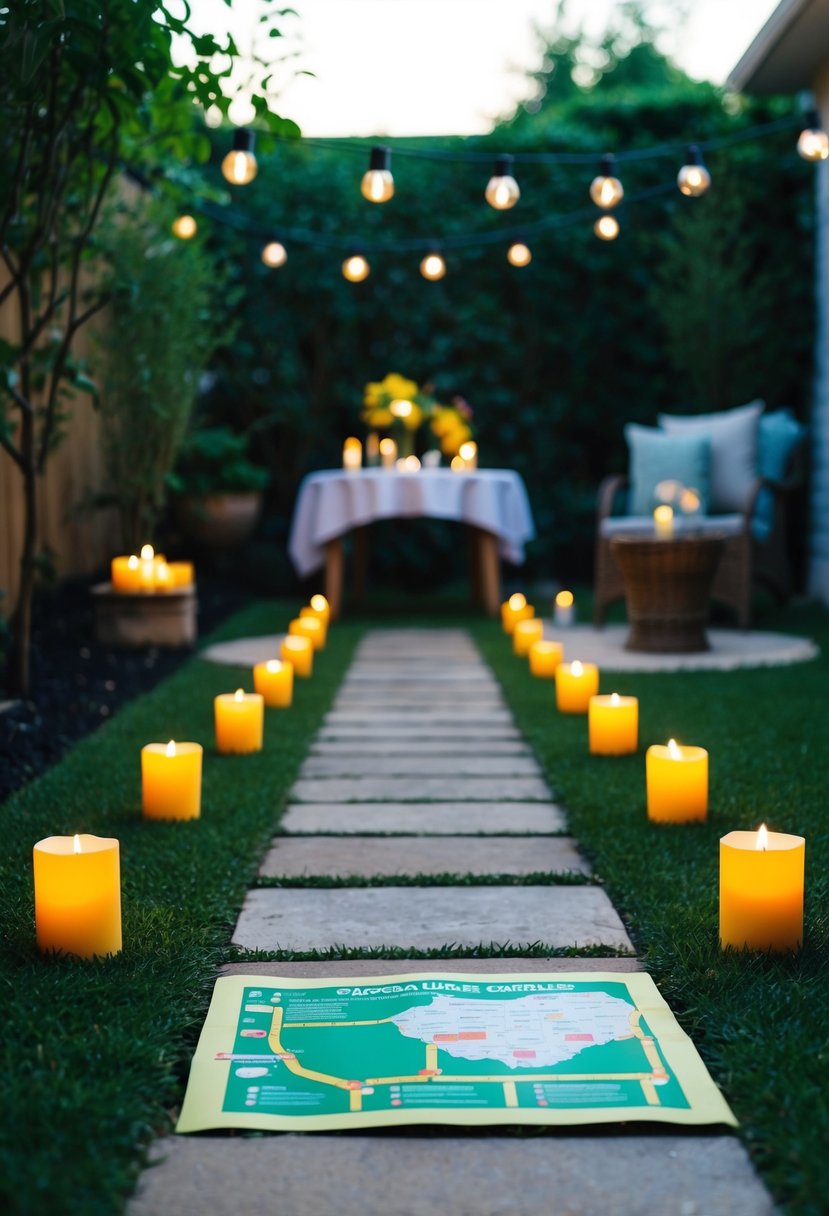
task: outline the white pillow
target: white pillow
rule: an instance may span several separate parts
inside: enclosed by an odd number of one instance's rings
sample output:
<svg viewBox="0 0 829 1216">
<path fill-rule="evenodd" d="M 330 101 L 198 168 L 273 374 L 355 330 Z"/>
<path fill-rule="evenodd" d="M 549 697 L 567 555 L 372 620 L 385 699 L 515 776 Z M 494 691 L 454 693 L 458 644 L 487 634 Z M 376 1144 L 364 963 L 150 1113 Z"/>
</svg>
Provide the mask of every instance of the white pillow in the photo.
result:
<svg viewBox="0 0 829 1216">
<path fill-rule="evenodd" d="M 706 434 L 710 440 L 710 462 L 709 513 L 743 511 L 758 475 L 757 466 L 758 421 L 766 403 L 759 399 L 743 406 L 710 414 L 689 416 L 658 415 L 658 423 L 667 433 Z"/>
</svg>

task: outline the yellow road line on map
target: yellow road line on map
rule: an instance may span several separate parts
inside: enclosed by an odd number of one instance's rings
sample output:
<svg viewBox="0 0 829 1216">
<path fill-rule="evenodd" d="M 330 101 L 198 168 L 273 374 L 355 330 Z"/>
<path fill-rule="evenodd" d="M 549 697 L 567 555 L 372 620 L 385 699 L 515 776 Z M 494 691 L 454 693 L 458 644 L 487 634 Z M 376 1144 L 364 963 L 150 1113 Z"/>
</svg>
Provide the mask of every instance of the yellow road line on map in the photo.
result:
<svg viewBox="0 0 829 1216">
<path fill-rule="evenodd" d="M 648 1079 L 640 1082 L 642 1090 L 646 1100 L 649 1105 L 660 1105 L 660 1099 L 652 1080 Z"/>
<path fill-rule="evenodd" d="M 349 1080 L 306 1068 L 295 1058 L 282 1061 L 288 1069 L 294 1074 L 342 1089 L 350 1089 L 351 1084 Z M 280 1036 L 284 1010 L 280 1007 L 274 1007 L 271 1029 L 268 1038 L 269 1045 L 274 1054 L 284 1054 L 286 1050 L 281 1043 Z"/>
<path fill-rule="evenodd" d="M 300 1028 L 317 1027 L 324 1028 L 378 1025 L 391 1022 L 393 1018 L 386 1018 L 384 1019 L 379 1019 L 359 1021 L 332 1021 L 328 1022 L 320 1021 L 292 1022 L 284 1022 L 284 1028 Z"/>
<path fill-rule="evenodd" d="M 437 1069 L 437 1046 L 432 1043 L 426 1044 L 426 1069 L 431 1070 Z"/>
<path fill-rule="evenodd" d="M 361 1090 L 352 1089 L 349 1093 L 349 1110 L 352 1112 L 358 1112 L 362 1110 L 362 1094 Z"/>
<path fill-rule="evenodd" d="M 515 1080 L 504 1081 L 503 1086 L 506 1107 L 515 1107 L 519 1106 Z"/>
</svg>

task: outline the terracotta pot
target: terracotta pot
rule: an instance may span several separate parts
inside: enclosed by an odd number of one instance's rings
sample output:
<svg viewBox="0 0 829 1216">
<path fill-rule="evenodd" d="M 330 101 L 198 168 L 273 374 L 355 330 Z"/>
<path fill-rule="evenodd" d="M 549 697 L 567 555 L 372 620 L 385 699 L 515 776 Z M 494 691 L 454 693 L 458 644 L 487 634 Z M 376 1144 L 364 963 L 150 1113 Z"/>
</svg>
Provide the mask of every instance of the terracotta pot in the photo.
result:
<svg viewBox="0 0 829 1216">
<path fill-rule="evenodd" d="M 224 548 L 236 545 L 248 539 L 254 529 L 260 512 L 262 501 L 262 491 L 252 491 L 219 494 L 202 497 L 185 497 L 179 500 L 178 511 L 178 520 L 183 532 L 195 542 L 207 548 Z"/>
</svg>

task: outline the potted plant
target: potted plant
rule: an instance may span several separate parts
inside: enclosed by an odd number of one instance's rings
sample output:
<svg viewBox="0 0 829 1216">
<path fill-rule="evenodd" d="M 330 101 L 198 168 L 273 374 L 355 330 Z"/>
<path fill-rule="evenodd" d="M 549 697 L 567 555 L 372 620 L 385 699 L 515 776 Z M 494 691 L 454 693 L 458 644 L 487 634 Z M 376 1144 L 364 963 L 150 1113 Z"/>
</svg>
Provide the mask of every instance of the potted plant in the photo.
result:
<svg viewBox="0 0 829 1216">
<path fill-rule="evenodd" d="M 178 497 L 177 510 L 179 525 L 192 540 L 206 547 L 225 548 L 238 544 L 247 539 L 254 529 L 261 507 L 263 491 L 268 481 L 268 472 L 247 458 L 248 438 L 226 426 L 197 429 L 186 438 L 175 469 L 168 477 L 168 483 Z"/>
</svg>

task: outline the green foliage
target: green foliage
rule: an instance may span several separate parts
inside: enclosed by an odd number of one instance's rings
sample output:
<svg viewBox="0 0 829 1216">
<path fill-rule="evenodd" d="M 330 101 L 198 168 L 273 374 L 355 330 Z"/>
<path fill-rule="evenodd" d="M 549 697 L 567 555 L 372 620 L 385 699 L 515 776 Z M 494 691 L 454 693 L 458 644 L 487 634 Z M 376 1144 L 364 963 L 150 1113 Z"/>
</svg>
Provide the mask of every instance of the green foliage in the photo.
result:
<svg viewBox="0 0 829 1216">
<path fill-rule="evenodd" d="M 184 441 L 176 468 L 167 478 L 169 486 L 179 494 L 200 497 L 212 494 L 264 490 L 269 478 L 268 471 L 250 461 L 247 456 L 248 436 L 236 433 L 228 427 L 207 427 L 194 430 Z"/>
<path fill-rule="evenodd" d="M 125 552 L 137 552 L 142 541 L 152 536 L 165 503 L 167 480 L 184 438 L 205 366 L 221 337 L 228 336 L 221 306 L 225 287 L 216 263 L 206 252 L 200 240 L 181 242 L 170 235 L 167 208 L 149 207 L 141 200 L 112 214 L 98 235 L 97 244 L 107 262 L 103 288 L 112 302 L 106 325 L 100 336 L 102 386 L 100 403 L 106 462 L 108 499 L 119 507 Z"/>
</svg>

